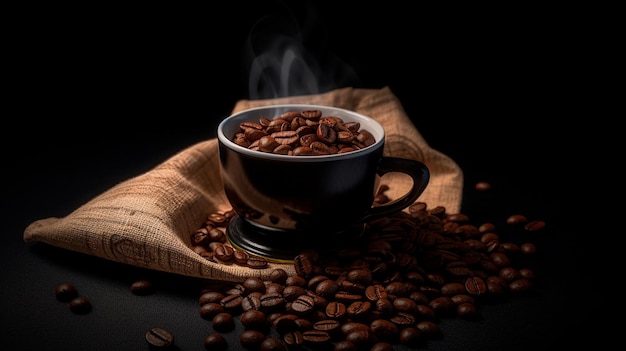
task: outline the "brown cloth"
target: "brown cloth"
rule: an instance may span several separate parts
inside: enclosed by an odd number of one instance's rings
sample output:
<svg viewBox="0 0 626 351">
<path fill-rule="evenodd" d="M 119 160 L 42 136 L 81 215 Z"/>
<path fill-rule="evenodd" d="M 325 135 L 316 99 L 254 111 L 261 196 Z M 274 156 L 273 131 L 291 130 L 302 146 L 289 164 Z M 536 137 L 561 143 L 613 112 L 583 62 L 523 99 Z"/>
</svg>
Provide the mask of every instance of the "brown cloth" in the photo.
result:
<svg viewBox="0 0 626 351">
<path fill-rule="evenodd" d="M 42 242 L 55 246 L 135 266 L 190 276 L 237 282 L 251 276 L 267 279 L 274 268 L 282 268 L 295 275 L 293 265 L 285 263 L 271 263 L 265 269 L 254 269 L 241 266 L 216 263 L 203 258 L 191 249 L 191 235 L 205 223 L 208 214 L 232 209 L 222 189 L 217 138 L 193 144 L 145 173 L 120 183 L 94 198 L 64 217 L 53 217 L 35 221 L 24 230 L 24 242 Z M 426 164 L 431 173 L 429 185 L 418 199 L 430 207 L 443 206 L 448 213 L 459 213 L 462 197 L 463 173 L 453 160 L 429 146 L 411 122 L 398 99 L 387 86 L 381 89 L 343 88 L 320 94 L 261 100 L 242 100 L 237 102 L 232 113 L 254 107 L 274 104 L 293 103 L 332 106 L 352 110 L 371 117 L 381 123 L 386 133 L 384 155 L 420 160 Z M 402 174 L 386 174 L 380 183 L 389 185 L 390 190 L 385 194 L 392 198 L 398 197 L 410 187 L 411 178 Z"/>
</svg>

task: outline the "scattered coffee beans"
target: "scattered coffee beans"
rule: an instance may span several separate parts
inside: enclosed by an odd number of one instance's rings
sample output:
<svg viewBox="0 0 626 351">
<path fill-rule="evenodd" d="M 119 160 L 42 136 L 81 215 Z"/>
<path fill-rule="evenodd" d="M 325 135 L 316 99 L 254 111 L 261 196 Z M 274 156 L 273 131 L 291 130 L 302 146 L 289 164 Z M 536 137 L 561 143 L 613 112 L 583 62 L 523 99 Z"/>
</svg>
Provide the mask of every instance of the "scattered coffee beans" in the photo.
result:
<svg viewBox="0 0 626 351">
<path fill-rule="evenodd" d="M 296 156 L 310 156 L 338 154 L 359 150 L 375 143 L 376 139 L 369 131 L 361 129 L 360 122 L 345 122 L 340 117 L 332 116 L 323 116 L 321 110 L 305 110 L 303 111 L 288 111 L 278 116 L 262 117 L 257 121 L 244 122 L 240 124 L 240 131 L 233 136 L 233 141 L 237 144 L 252 150 L 269 153 Z"/>
<path fill-rule="evenodd" d="M 524 215 L 516 214 L 505 219 L 508 228 L 499 228 L 493 223 L 474 224 L 464 214 L 448 214 L 442 206 L 430 208 L 425 203 L 416 202 L 403 211 L 367 223 L 363 240 L 339 248 L 330 256 L 310 250 L 296 255 L 293 260 L 295 275 L 289 276 L 285 270 L 276 267 L 266 282 L 254 277 L 245 278 L 242 282 L 205 287 L 199 299 L 202 318 L 211 319 L 214 331 L 230 332 L 237 317 L 245 329 L 239 340 L 243 347 L 268 351 L 307 346 L 313 349 L 354 350 L 393 350 L 394 346 L 423 347 L 428 340 L 443 337 L 438 324 L 444 318 L 480 319 L 480 303 L 492 301 L 511 294 L 528 292 L 534 288 L 535 274 L 525 258 L 536 253 L 535 244 L 526 241 L 512 242 L 506 231 L 518 227 L 523 231 L 541 230 L 546 224 L 538 220 L 529 221 Z M 201 245 L 221 258 L 213 261 L 230 264 L 238 260 L 227 259 L 225 233 Z M 204 227 L 209 231 L 223 231 L 233 214 L 229 212 L 210 214 Z M 224 344 L 214 333 L 205 339 L 205 345 Z M 382 203 L 389 200 L 382 193 L 390 188 L 382 186 L 377 198 Z"/>
</svg>

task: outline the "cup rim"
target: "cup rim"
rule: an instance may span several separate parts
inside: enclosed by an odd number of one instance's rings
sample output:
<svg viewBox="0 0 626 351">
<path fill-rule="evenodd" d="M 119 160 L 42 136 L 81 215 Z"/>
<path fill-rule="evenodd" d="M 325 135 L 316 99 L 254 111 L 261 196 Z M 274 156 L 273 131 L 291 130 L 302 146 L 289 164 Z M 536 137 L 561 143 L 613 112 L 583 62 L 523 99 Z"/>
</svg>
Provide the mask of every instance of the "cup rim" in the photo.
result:
<svg viewBox="0 0 626 351">
<path fill-rule="evenodd" d="M 360 156 L 364 153 L 369 153 L 382 146 L 385 139 L 385 131 L 382 125 L 373 118 L 355 111 L 327 105 L 309 104 L 273 104 L 246 109 L 230 115 L 223 119 L 219 124 L 217 130 L 217 137 L 220 143 L 225 146 L 234 151 L 251 157 L 272 160 L 288 160 L 291 162 L 313 162 L 338 158 L 347 159 Z M 309 156 L 298 156 L 277 154 L 252 150 L 237 144 L 231 140 L 232 136 L 227 136 L 224 130 L 226 126 L 237 122 L 234 121 L 257 121 L 247 115 L 264 110 L 285 110 L 280 113 L 290 110 L 307 110 L 309 109 L 318 109 L 328 112 L 323 112 L 323 116 L 328 116 L 336 114 L 343 119 L 350 121 L 358 120 L 359 122 L 364 121 L 368 122 L 367 128 L 361 125 L 361 129 L 367 129 L 375 136 L 376 142 L 362 149 L 340 154 L 321 155 Z M 275 116 L 265 116 L 272 119 Z M 370 124 L 374 130 L 370 130 Z"/>
</svg>

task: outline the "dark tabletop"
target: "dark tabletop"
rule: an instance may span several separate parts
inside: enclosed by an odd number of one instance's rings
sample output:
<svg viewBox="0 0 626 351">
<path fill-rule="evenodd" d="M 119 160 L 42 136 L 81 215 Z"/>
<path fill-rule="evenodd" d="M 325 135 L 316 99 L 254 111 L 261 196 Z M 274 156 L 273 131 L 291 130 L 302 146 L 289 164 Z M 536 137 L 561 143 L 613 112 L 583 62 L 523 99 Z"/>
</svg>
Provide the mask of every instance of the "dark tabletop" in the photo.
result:
<svg viewBox="0 0 626 351">
<path fill-rule="evenodd" d="M 199 280 L 125 265 L 39 243 L 25 243 L 21 237 L 26 226 L 41 218 L 61 217 L 120 182 L 143 173 L 192 144 L 215 136 L 216 124 L 231 111 L 237 100 L 323 92 L 342 87 L 374 88 L 390 87 L 430 146 L 454 159 L 465 173 L 462 212 L 477 220 L 504 221 L 507 215 L 520 213 L 548 224 L 544 230 L 527 234 L 539 250 L 532 261 L 539 279 L 534 291 L 480 307 L 483 318 L 474 322 L 452 317 L 440 322 L 444 337 L 427 343 L 423 350 L 551 350 L 571 346 L 602 345 L 602 338 L 597 338 L 598 312 L 587 302 L 594 298 L 598 285 L 581 283 L 590 276 L 583 258 L 588 246 L 576 230 L 576 219 L 566 209 L 572 206 L 572 197 L 564 194 L 564 179 L 571 185 L 572 167 L 559 158 L 559 151 L 569 147 L 567 135 L 552 122 L 562 117 L 555 91 L 568 84 L 567 64 L 563 57 L 571 40 L 546 17 L 536 13 L 466 18 L 460 13 L 452 15 L 413 13 L 394 8 L 333 9 L 329 6 L 306 3 L 288 8 L 277 2 L 258 3 L 240 14 L 236 4 L 190 15 L 152 9 L 130 13 L 108 9 L 71 15 L 60 9 L 32 9 L 20 13 L 22 36 L 12 53 L 19 72 L 11 93 L 19 107 L 4 117 L 14 124 L 3 129 L 3 223 L 1 251 L 0 337 L 13 350 L 148 350 L 143 334 L 155 325 L 173 332 L 178 350 L 203 350 L 202 340 L 210 332 L 210 323 L 198 315 Z M 251 58 L 284 62 L 280 45 L 289 44 L 300 66 L 307 68 L 308 76 L 292 77 L 288 89 L 280 86 L 278 73 L 254 82 L 250 68 Z M 61 282 L 72 282 L 94 305 L 87 315 L 72 314 L 65 303 L 57 301 L 52 290 Z M 138 297 L 129 291 L 130 283 L 144 278 L 156 283 L 156 293 Z M 478 192 L 473 186 L 481 180 L 493 185 L 489 192 Z"/>
</svg>

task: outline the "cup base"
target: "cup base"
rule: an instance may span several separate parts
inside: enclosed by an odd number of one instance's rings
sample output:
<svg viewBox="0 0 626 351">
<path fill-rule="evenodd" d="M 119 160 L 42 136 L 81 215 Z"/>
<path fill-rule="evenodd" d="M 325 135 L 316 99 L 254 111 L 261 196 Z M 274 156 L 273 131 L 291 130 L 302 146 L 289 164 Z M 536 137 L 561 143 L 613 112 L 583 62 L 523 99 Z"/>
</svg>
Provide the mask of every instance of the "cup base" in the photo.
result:
<svg viewBox="0 0 626 351">
<path fill-rule="evenodd" d="M 239 249 L 251 254 L 262 257 L 271 262 L 286 263 L 291 263 L 296 256 L 306 250 L 312 249 L 322 253 L 330 252 L 356 240 L 365 232 L 365 223 L 340 232 L 324 233 L 314 232 L 264 229 L 254 225 L 237 215 L 230 220 L 226 231 L 226 235 L 230 244 Z"/>
</svg>

